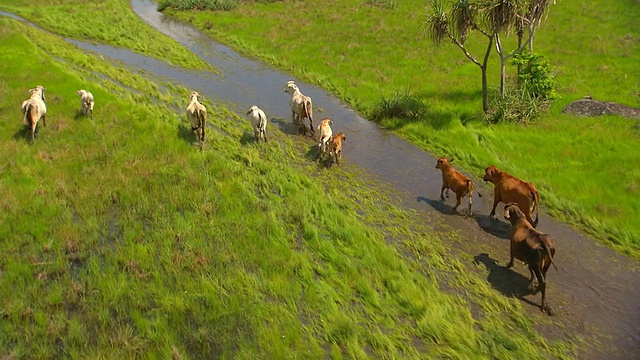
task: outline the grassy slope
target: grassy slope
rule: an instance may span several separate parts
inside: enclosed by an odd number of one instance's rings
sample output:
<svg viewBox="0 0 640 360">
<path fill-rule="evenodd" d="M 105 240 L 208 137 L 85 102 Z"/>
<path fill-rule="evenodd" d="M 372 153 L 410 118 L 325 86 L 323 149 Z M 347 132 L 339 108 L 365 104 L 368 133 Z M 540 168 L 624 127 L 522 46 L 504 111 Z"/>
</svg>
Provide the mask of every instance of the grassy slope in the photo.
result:
<svg viewBox="0 0 640 360">
<path fill-rule="evenodd" d="M 518 301 L 504 297 L 454 259 L 418 215 L 400 209 L 355 170 L 321 170 L 302 156 L 310 145 L 294 141 L 272 127 L 269 145 L 245 143 L 250 126 L 225 108 L 209 106 L 215 134 L 201 152 L 192 145 L 193 137 L 186 128 L 183 116 L 87 71 L 87 63 L 99 74 L 125 81 L 125 72 L 77 50 L 60 39 L 0 17 L 0 120 L 0 151 L 8 160 L 0 165 L 0 305 L 0 356 L 19 358 L 209 358 L 217 356 L 247 358 L 322 358 L 329 353 L 335 358 L 449 357 L 456 358 L 535 358 L 562 357 L 569 350 L 566 343 L 547 344 L 532 328 L 532 321 L 523 315 Z M 48 118 L 33 146 L 26 143 L 18 106 L 35 83 L 47 87 Z M 184 102 L 188 89 L 168 94 L 139 76 L 130 76 L 127 86 L 167 102 Z M 79 105 L 75 90 L 84 86 L 96 95 L 95 122 L 77 115 Z M 462 295 L 452 295 L 441 290 L 443 280 Z M 403 242 L 386 242 L 391 235 Z M 476 308 L 476 319 L 472 318 L 469 308 Z M 316 196 L 326 190 L 330 196 Z"/>
<path fill-rule="evenodd" d="M 144 55 L 151 56 L 186 68 L 214 70 L 211 65 L 196 57 L 191 56 L 188 50 L 167 36 L 159 34 L 151 27 L 140 20 L 130 9 L 128 1 L 118 0 L 91 1 L 83 0 L 34 0 L 27 3 L 19 0 L 4 0 L 0 5 L 0 9 L 13 13 L 36 23 L 43 28 L 61 35 L 82 40 L 92 40 L 128 48 Z"/>
<path fill-rule="evenodd" d="M 554 216 L 576 225 L 621 251 L 640 259 L 640 222 L 636 221 L 640 208 L 640 153 L 636 150 L 640 145 L 640 132 L 636 121 L 612 116 L 594 119 L 587 119 L 561 114 L 562 108 L 571 101 L 585 96 L 639 107 L 640 54 L 638 41 L 640 9 L 627 0 L 611 1 L 604 9 L 596 3 L 562 1 L 553 6 L 548 19 L 539 32 L 535 42 L 536 49 L 547 57 L 558 70 L 559 89 L 561 96 L 545 118 L 530 127 L 503 125 L 487 127 L 478 120 L 481 108 L 479 71 L 453 44 L 435 48 L 425 36 L 422 26 L 427 10 L 424 1 L 404 1 L 392 10 L 373 7 L 360 0 L 304 1 L 244 5 L 232 12 L 173 12 L 244 52 L 261 58 L 331 90 L 365 114 L 384 96 L 389 97 L 396 91 L 411 89 L 422 95 L 432 107 L 428 118 L 421 122 L 407 122 L 388 118 L 382 124 L 438 155 L 445 154 L 455 156 L 461 165 L 481 176 L 483 167 L 491 163 L 515 175 L 535 183 L 541 191 L 543 204 Z M 497 57 L 492 57 L 490 83 L 497 84 Z M 469 43 L 472 53 L 479 57 L 486 43 L 473 43 Z"/>
</svg>

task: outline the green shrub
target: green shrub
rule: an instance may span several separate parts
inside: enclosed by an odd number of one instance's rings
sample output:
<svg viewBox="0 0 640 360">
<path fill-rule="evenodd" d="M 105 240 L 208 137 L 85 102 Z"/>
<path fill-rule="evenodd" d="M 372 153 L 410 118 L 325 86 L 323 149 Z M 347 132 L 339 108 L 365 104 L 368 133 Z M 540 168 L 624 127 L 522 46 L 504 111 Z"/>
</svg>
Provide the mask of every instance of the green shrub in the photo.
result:
<svg viewBox="0 0 640 360">
<path fill-rule="evenodd" d="M 549 107 L 558 96 L 555 87 L 555 80 L 552 67 L 543 56 L 526 51 L 515 55 L 511 65 L 518 66 L 518 74 L 517 79 L 506 81 L 504 95 L 500 96 L 499 88 L 489 92 L 489 109 L 484 118 L 490 123 L 508 122 L 524 124 L 532 122 L 544 114 Z"/>
<path fill-rule="evenodd" d="M 406 90 L 402 92 L 396 91 L 391 99 L 383 97 L 379 104 L 376 105 L 370 116 L 373 121 L 378 121 L 384 118 L 398 118 L 412 120 L 417 120 L 425 117 L 429 107 L 416 93 L 410 90 Z"/>
<path fill-rule="evenodd" d="M 559 97 L 555 89 L 556 85 L 555 80 L 554 70 L 547 60 L 541 55 L 525 51 L 519 54 L 515 54 L 511 65 L 518 66 L 518 74 L 519 86 L 524 88 L 533 97 L 552 101 Z"/>
</svg>

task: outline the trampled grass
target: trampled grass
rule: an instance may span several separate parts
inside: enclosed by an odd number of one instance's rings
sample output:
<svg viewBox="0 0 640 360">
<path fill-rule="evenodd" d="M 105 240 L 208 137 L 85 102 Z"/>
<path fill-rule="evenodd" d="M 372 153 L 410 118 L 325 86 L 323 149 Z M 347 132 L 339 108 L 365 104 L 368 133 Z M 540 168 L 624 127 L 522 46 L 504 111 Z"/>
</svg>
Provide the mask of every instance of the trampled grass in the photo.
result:
<svg viewBox="0 0 640 360">
<path fill-rule="evenodd" d="M 304 157 L 308 144 L 269 127 L 271 143 L 259 145 L 245 140 L 250 131 L 248 123 L 224 107 L 207 104 L 217 137 L 211 137 L 200 152 L 181 112 L 176 114 L 167 101 L 152 103 L 128 92 L 149 89 L 149 80 L 133 75 L 124 89 L 108 78 L 123 71 L 97 58 L 91 58 L 99 77 L 74 62 L 89 56 L 50 35 L 5 18 L 0 18 L 0 120 L 0 150 L 4 160 L 0 168 L 0 356 L 11 358 L 301 358 L 537 358 L 574 356 L 572 343 L 547 343 L 533 328 L 533 322 L 523 315 L 519 301 L 505 297 L 451 256 L 443 239 L 435 237 L 420 215 L 399 208 L 388 193 L 354 168 L 324 170 Z M 47 87 L 47 127 L 42 127 L 34 144 L 28 145 L 20 118 L 19 104 L 36 83 Z M 96 97 L 95 121 L 78 115 L 77 88 L 88 88 Z M 158 91 L 152 95 L 186 102 L 186 88 L 178 91 Z M 459 290 L 458 295 L 442 290 L 445 285 Z"/>
<path fill-rule="evenodd" d="M 558 91 L 561 97 L 538 123 L 525 127 L 513 125 L 489 126 L 481 122 L 480 70 L 453 45 L 434 46 L 426 36 L 424 27 L 428 1 L 398 1 L 394 7 L 375 6 L 371 1 L 355 0 L 326 1 L 310 0 L 302 2 L 249 3 L 229 12 L 166 11 L 191 22 L 216 38 L 248 54 L 262 59 L 332 91 L 365 115 L 370 115 L 383 98 L 389 99 L 409 88 L 422 97 L 431 110 L 422 121 L 383 118 L 379 123 L 439 156 L 445 154 L 460 159 L 459 164 L 480 177 L 486 165 L 493 164 L 514 175 L 533 182 L 540 188 L 543 206 L 553 215 L 582 229 L 620 251 L 640 259 L 639 187 L 640 143 L 637 121 L 613 116 L 590 119 L 561 114 L 565 105 L 584 96 L 639 107 L 640 77 L 640 46 L 638 42 L 640 8 L 622 0 L 611 1 L 605 8 L 594 2 L 561 1 L 551 6 L 549 16 L 536 34 L 534 50 L 544 55 L 557 70 Z M 497 86 L 499 61 L 495 53 L 489 63 L 489 83 Z M 468 43 L 471 53 L 480 56 L 486 44 L 471 37 Z M 515 39 L 506 39 L 505 48 Z"/>
</svg>

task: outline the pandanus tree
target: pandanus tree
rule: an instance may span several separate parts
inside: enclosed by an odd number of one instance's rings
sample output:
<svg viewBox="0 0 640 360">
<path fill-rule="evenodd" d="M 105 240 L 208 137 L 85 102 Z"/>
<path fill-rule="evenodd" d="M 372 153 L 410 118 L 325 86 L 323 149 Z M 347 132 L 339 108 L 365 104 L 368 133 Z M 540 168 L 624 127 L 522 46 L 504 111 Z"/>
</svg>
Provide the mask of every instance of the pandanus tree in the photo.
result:
<svg viewBox="0 0 640 360">
<path fill-rule="evenodd" d="M 448 40 L 452 42 L 462 50 L 466 57 L 480 68 L 482 79 L 482 93 L 483 111 L 488 112 L 487 81 L 487 68 L 489 56 L 493 45 L 493 33 L 482 28 L 477 21 L 480 9 L 477 3 L 472 0 L 456 0 L 449 11 L 446 0 L 432 0 L 432 11 L 427 18 L 428 33 L 433 42 L 438 45 Z M 477 32 L 483 35 L 487 38 L 487 46 L 481 63 L 465 46 L 467 37 L 470 32 Z"/>
<path fill-rule="evenodd" d="M 484 22 L 488 28 L 492 30 L 495 41 L 496 51 L 500 58 L 500 96 L 504 97 L 505 92 L 506 72 L 506 64 L 507 60 L 515 55 L 520 53 L 528 46 L 531 53 L 533 46 L 533 37 L 544 16 L 549 6 L 552 2 L 548 0 L 487 0 L 483 6 Z M 518 38 L 518 43 L 517 48 L 508 53 L 504 49 L 501 40 L 501 34 L 508 36 L 514 30 Z M 526 35 L 527 39 L 523 42 Z"/>
<path fill-rule="evenodd" d="M 466 57 L 481 69 L 483 111 L 488 112 L 488 102 L 487 67 L 490 54 L 494 43 L 501 62 L 501 74 L 500 93 L 503 97 L 506 77 L 506 61 L 515 54 L 519 53 L 527 46 L 532 50 L 534 33 L 540 24 L 549 6 L 553 0 L 457 0 L 452 2 L 447 0 L 432 0 L 431 11 L 427 19 L 428 34 L 432 41 L 438 45 L 449 40 L 462 50 Z M 470 32 L 478 33 L 487 39 L 487 46 L 481 62 L 471 54 L 465 45 Z M 518 38 L 518 47 L 509 53 L 505 52 L 500 38 L 501 34 L 507 36 L 514 30 Z"/>
</svg>

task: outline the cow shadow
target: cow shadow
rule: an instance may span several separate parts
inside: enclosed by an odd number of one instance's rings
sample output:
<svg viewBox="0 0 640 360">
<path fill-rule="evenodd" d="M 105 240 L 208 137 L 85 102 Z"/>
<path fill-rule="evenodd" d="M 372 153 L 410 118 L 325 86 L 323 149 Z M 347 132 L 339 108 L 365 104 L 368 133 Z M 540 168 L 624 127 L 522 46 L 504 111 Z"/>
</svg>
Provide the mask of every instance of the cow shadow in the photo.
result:
<svg viewBox="0 0 640 360">
<path fill-rule="evenodd" d="M 240 143 L 243 145 L 246 145 L 252 143 L 256 143 L 255 134 L 252 132 L 244 131 L 240 139 Z"/>
<path fill-rule="evenodd" d="M 28 142 L 31 142 L 31 130 L 29 127 L 25 126 L 21 126 L 12 136 L 13 141 L 14 140 L 24 140 Z M 38 134 L 38 132 L 39 132 L 37 128 L 36 129 L 36 138 Z"/>
<path fill-rule="evenodd" d="M 474 217 L 479 227 L 485 232 L 499 238 L 505 239 L 509 239 L 510 225 L 498 219 L 494 219 L 487 215 L 482 214 L 478 214 Z"/>
<path fill-rule="evenodd" d="M 177 136 L 186 142 L 192 144 L 198 141 L 195 131 L 191 130 L 191 128 L 183 124 L 179 124 L 177 128 Z"/>
<path fill-rule="evenodd" d="M 416 199 L 417 202 L 424 202 L 431 206 L 432 208 L 445 215 L 453 215 L 468 216 L 467 212 L 466 207 L 464 207 L 464 213 L 458 211 L 453 209 L 453 205 L 448 203 L 450 200 L 450 198 L 443 201 L 438 197 L 437 199 L 432 199 L 422 196 L 418 196 Z M 462 209 L 464 204 L 461 204 L 457 209 Z"/>
<path fill-rule="evenodd" d="M 322 154 L 317 144 L 312 144 L 314 145 L 309 146 L 308 150 L 305 155 L 305 158 L 314 161 L 321 167 L 326 168 L 330 168 L 333 164 L 333 157 L 329 154 Z"/>
<path fill-rule="evenodd" d="M 275 124 L 282 132 L 291 135 L 295 135 L 302 134 L 302 131 L 300 126 L 293 123 L 280 118 L 271 118 L 271 122 Z M 309 131 L 307 131 L 307 134 L 309 134 Z"/>
<path fill-rule="evenodd" d="M 487 279 L 493 288 L 506 296 L 516 298 L 532 306 L 538 307 L 539 305 L 524 297 L 533 294 L 533 292 L 529 287 L 529 279 L 521 274 L 517 272 L 500 265 L 486 253 L 482 253 L 475 256 L 473 260 L 474 264 L 483 264 L 487 269 L 489 273 Z"/>
<path fill-rule="evenodd" d="M 86 117 L 82 112 L 81 110 L 76 110 L 74 117 L 74 120 L 78 120 L 84 117 Z"/>
</svg>

